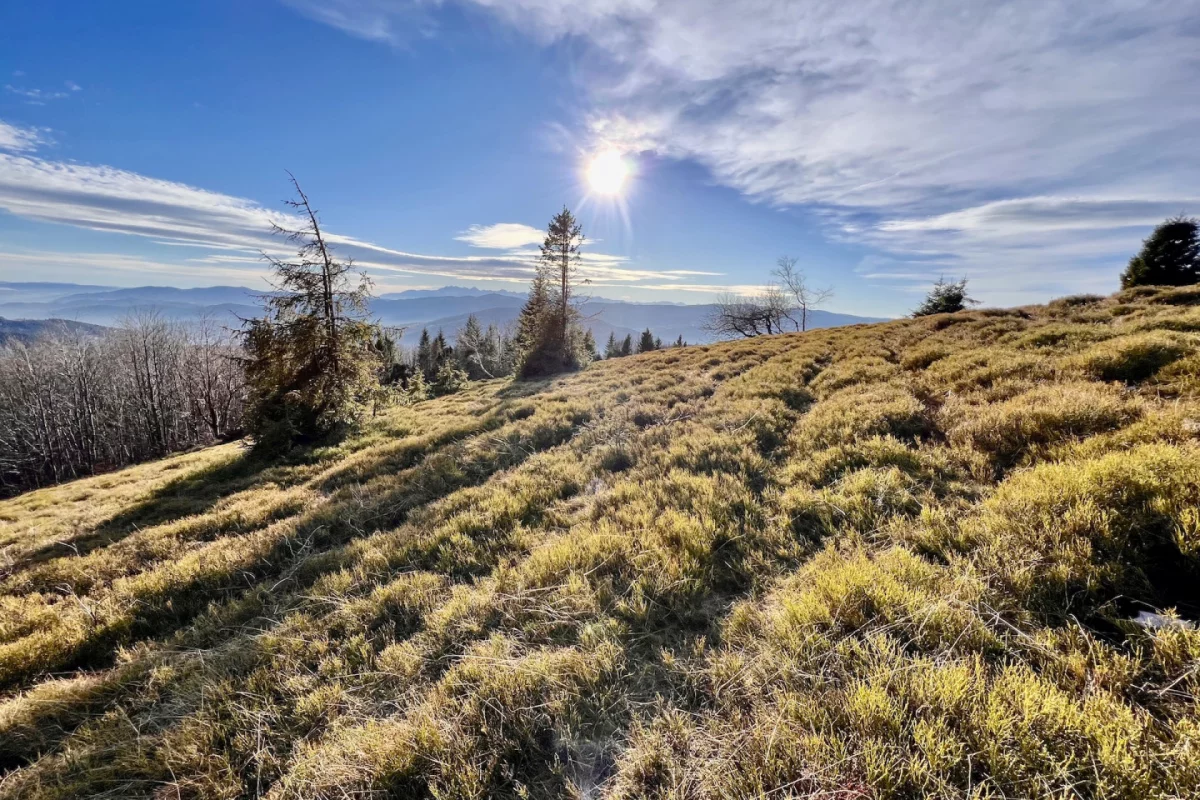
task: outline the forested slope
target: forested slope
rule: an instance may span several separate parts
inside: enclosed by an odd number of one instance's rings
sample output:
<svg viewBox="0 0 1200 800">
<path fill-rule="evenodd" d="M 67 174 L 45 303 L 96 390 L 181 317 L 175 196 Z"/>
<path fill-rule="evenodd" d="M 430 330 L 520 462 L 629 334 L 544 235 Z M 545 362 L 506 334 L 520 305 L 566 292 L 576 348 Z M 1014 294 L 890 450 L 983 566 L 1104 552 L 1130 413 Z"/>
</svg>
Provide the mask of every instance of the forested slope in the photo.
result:
<svg viewBox="0 0 1200 800">
<path fill-rule="evenodd" d="M 1191 622 L 1200 611 L 1200 290 L 1191 288 L 1061 300 L 1046 307 L 974 312 L 662 351 L 598 364 L 548 383 L 474 383 L 463 393 L 390 411 L 354 440 L 281 463 L 258 463 L 232 444 L 27 494 L 0 505 L 0 797 L 824 797 L 1192 797 L 1200 783 L 1200 633 Z"/>
</svg>

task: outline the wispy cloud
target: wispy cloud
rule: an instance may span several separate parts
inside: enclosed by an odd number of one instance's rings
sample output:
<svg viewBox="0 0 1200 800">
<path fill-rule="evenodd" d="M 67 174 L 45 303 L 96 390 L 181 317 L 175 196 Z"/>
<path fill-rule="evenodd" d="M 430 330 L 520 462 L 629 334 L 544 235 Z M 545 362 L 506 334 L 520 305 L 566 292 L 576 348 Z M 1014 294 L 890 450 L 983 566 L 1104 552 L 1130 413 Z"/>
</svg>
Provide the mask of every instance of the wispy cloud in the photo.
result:
<svg viewBox="0 0 1200 800">
<path fill-rule="evenodd" d="M 808 206 L 828 219 L 833 236 L 863 241 L 898 255 L 902 264 L 921 256 L 937 268 L 952 260 L 974 269 L 989 252 L 996 297 L 1017 299 L 1012 287 L 1034 284 L 1047 267 L 1083 268 L 1110 281 L 1141 235 L 1130 228 L 1110 236 L 1078 217 L 1069 224 L 1055 214 L 1067 206 L 1104 220 L 1137 218 L 1144 227 L 1160 209 L 1194 212 L 1200 165 L 1194 153 L 1194 133 L 1200 126 L 1200 27 L 1194 6 L 1142 0 L 1015 0 L 999 3 L 982 0 L 864 0 L 843 3 L 699 0 L 460 0 L 485 7 L 539 41 L 570 41 L 591 105 L 586 123 L 594 137 L 701 163 L 722 183 L 761 203 Z M 413 3 L 380 0 L 336 0 L 340 15 L 372 21 L 373 30 L 395 30 Z M 1001 238 L 982 234 L 994 224 L 1005 231 Z M 1040 260 L 1022 251 L 1038 249 Z"/>
<path fill-rule="evenodd" d="M 31 152 L 47 142 L 46 132 L 44 130 L 13 125 L 0 120 L 0 151 L 19 152 Z"/>
<path fill-rule="evenodd" d="M 395 45 L 401 45 L 417 37 L 431 35 L 436 26 L 433 16 L 429 12 L 429 6 L 436 5 L 423 2 L 397 2 L 393 0 L 280 0 L 286 5 L 314 20 L 332 26 L 358 38 Z"/>
<path fill-rule="evenodd" d="M 69 96 L 69 92 L 44 90 L 35 88 L 27 88 L 10 85 L 5 85 L 5 91 L 10 94 L 23 98 L 27 104 L 36 105 L 44 105 L 46 102 L 65 98 Z"/>
<path fill-rule="evenodd" d="M 114 168 L 53 161 L 26 154 L 0 154 L 0 210 L 27 219 L 132 236 L 196 251 L 173 262 L 190 270 L 208 269 L 227 278 L 229 269 L 257 275 L 265 271 L 259 252 L 283 253 L 288 244 L 270 233 L 271 223 L 295 227 L 297 222 L 288 215 L 267 209 L 253 201 Z M 511 224 L 477 227 L 481 240 L 508 248 L 496 254 L 473 256 L 446 256 L 412 253 L 332 232 L 326 236 L 342 255 L 352 257 L 361 267 L 378 274 L 435 276 L 444 278 L 527 283 L 536 270 L 538 250 L 521 248 L 529 243 L 529 228 L 521 237 Z M 580 266 L 584 278 L 632 287 L 648 282 L 681 282 L 690 276 L 712 274 L 685 270 L 661 271 L 637 268 L 618 255 L 587 251 Z M 160 262 L 132 259 L 130 269 L 151 270 Z M 13 134 L 18 145 L 24 140 Z"/>
<path fill-rule="evenodd" d="M 490 225 L 473 225 L 454 238 L 469 244 L 474 247 L 480 248 L 508 250 L 541 243 L 545 236 L 544 232 L 531 226 L 520 223 L 498 223 Z"/>
</svg>

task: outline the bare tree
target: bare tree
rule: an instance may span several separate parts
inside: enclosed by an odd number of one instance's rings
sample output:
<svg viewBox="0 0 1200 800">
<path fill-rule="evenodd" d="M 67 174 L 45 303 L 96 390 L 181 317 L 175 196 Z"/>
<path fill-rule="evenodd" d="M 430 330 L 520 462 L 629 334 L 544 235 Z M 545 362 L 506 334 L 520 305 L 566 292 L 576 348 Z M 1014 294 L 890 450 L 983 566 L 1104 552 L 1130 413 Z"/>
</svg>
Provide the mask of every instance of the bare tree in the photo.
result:
<svg viewBox="0 0 1200 800">
<path fill-rule="evenodd" d="M 234 343 L 214 331 L 189 328 L 146 313 L 129 318 L 125 326 L 100 336 L 75 333 L 0 349 L 0 495 L 107 470 L 186 448 L 232 438 L 240 433 L 243 400 L 241 359 Z"/>
<path fill-rule="evenodd" d="M 720 337 L 736 336 L 749 337 L 779 333 L 785 331 L 784 320 L 791 319 L 787 299 L 779 287 L 771 286 L 758 295 L 750 296 L 724 294 L 718 297 L 711 312 L 704 322 L 704 328 Z"/>
<path fill-rule="evenodd" d="M 779 289 L 790 296 L 792 304 L 787 316 L 802 332 L 807 330 L 809 312 L 818 308 L 834 295 L 831 287 L 818 289 L 810 286 L 804 273 L 796 268 L 799 259 L 782 255 L 777 261 L 777 266 L 772 274 L 778 281 Z M 796 316 L 800 317 L 797 323 Z"/>
<path fill-rule="evenodd" d="M 749 337 L 785 332 L 788 322 L 798 331 L 807 331 L 809 314 L 834 295 L 831 288 L 818 289 L 809 285 L 803 272 L 796 268 L 797 259 L 784 256 L 779 259 L 772 275 L 776 280 L 754 295 L 725 294 L 718 297 L 713 311 L 705 321 L 704 328 L 720 337 L 738 336 Z"/>
</svg>

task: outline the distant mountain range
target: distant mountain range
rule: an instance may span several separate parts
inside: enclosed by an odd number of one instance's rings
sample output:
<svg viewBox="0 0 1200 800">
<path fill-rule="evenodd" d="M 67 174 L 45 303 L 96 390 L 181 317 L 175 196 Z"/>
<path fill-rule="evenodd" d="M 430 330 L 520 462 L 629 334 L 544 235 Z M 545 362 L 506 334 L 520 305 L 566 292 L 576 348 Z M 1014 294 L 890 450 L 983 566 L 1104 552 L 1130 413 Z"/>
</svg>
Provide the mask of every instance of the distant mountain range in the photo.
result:
<svg viewBox="0 0 1200 800">
<path fill-rule="evenodd" d="M 109 326 L 119 324 L 123 318 L 150 311 L 176 321 L 194 321 L 208 316 L 236 328 L 241 320 L 261 314 L 261 293 L 243 287 L 227 286 L 187 289 L 160 287 L 117 288 L 71 284 L 0 282 L 0 317 L 7 317 L 6 324 L 27 320 L 52 320 Z M 472 313 L 485 325 L 494 323 L 502 327 L 514 322 L 526 295 L 510 291 L 486 291 L 474 288 L 449 286 L 438 289 L 411 290 L 381 295 L 371 301 L 371 315 L 386 326 L 407 328 L 401 344 L 414 344 L 421 327 L 443 331 L 450 340 Z M 594 298 L 580 308 L 587 326 L 602 347 L 610 333 L 620 338 L 649 328 L 666 343 L 681 336 L 690 343 L 708 342 L 712 337 L 702 326 L 714 306 L 706 304 L 639 303 Z M 877 318 L 817 311 L 810 313 L 810 327 L 817 328 L 881 321 Z"/>
</svg>

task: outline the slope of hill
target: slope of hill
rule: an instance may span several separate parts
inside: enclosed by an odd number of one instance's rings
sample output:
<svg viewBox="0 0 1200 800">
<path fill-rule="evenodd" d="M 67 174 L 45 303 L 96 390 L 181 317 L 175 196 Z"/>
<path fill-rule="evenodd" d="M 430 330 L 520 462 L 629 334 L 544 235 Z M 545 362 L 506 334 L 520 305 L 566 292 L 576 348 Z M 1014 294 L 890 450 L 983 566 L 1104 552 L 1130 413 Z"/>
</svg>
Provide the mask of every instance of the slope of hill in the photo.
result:
<svg viewBox="0 0 1200 800">
<path fill-rule="evenodd" d="M 101 334 L 106 330 L 101 326 L 60 319 L 6 319 L 0 316 L 0 348 L 11 342 L 20 342 L 28 344 L 38 339 L 50 336 L 74 335 L 96 336 Z"/>
<path fill-rule="evenodd" d="M 596 364 L 579 374 L 528 386 L 497 381 L 380 416 L 358 438 L 281 463 L 258 463 L 230 444 L 0 502 L 0 797 L 748 797 L 1186 797 L 1200 784 L 1200 602 L 1200 288 L 1060 300 L 1045 307 L 974 312 L 677 349 Z"/>
</svg>

